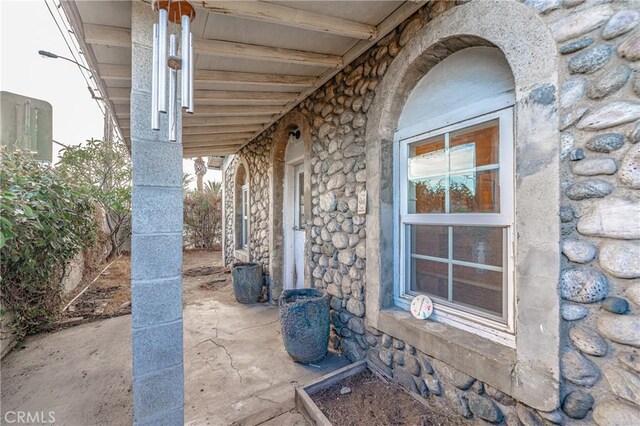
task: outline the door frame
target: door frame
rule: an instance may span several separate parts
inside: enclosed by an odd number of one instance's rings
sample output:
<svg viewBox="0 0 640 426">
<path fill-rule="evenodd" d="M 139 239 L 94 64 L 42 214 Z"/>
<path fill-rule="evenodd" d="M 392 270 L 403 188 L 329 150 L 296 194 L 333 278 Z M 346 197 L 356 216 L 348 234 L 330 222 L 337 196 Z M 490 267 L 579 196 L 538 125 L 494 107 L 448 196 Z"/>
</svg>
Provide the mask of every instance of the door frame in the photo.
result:
<svg viewBox="0 0 640 426">
<path fill-rule="evenodd" d="M 284 265 L 283 272 L 283 289 L 294 289 L 295 285 L 293 279 L 295 264 L 295 235 L 294 231 L 296 208 L 288 208 L 285 206 L 295 206 L 297 193 L 296 188 L 296 180 L 297 178 L 296 169 L 302 167 L 302 172 L 305 173 L 304 162 L 304 156 L 290 160 L 285 164 L 283 218 Z M 303 277 L 303 282 L 306 283 Z M 304 257 L 304 250 L 302 254 Z"/>
</svg>

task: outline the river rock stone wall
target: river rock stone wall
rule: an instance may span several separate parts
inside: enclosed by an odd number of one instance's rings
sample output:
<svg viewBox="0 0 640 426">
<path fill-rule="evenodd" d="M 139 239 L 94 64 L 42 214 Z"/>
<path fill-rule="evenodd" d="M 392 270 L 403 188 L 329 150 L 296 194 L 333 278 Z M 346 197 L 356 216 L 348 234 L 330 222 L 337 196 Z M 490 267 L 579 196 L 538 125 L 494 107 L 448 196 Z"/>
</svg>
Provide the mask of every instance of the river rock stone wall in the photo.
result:
<svg viewBox="0 0 640 426">
<path fill-rule="evenodd" d="M 561 246 L 563 267 L 558 286 L 562 299 L 562 390 L 558 408 L 551 412 L 539 412 L 390 336 L 365 326 L 366 216 L 357 214 L 357 194 L 367 186 L 364 145 L 367 116 L 379 83 L 392 60 L 414 34 L 434 17 L 457 5 L 453 2 L 439 2 L 427 5 L 323 86 L 294 110 L 305 115 L 312 124 L 311 189 L 312 217 L 308 219 L 307 248 L 310 283 L 331 295 L 331 345 L 354 361 L 367 357 L 408 389 L 445 404 L 465 418 L 478 418 L 491 423 L 522 424 L 633 424 L 640 416 L 640 281 L 640 69 L 640 6 L 632 1 L 526 0 L 524 4 L 534 9 L 553 33 L 561 59 L 560 125 L 562 207 L 559 216 L 562 232 Z M 237 154 L 248 162 L 251 182 L 251 256 L 267 266 L 269 242 L 268 213 L 269 159 L 275 125 Z M 227 220 L 225 253 L 228 262 L 233 260 L 233 233 Z M 233 173 L 238 162 L 234 158 L 224 175 L 225 191 L 233 191 Z M 233 216 L 233 203 L 225 199 L 226 218 Z"/>
<path fill-rule="evenodd" d="M 567 420 L 584 420 L 601 424 L 632 424 L 640 419 L 640 362 L 637 351 L 640 346 L 640 215 L 640 98 L 640 74 L 638 69 L 640 57 L 640 5 L 636 2 L 565 2 L 539 1 L 530 3 L 549 25 L 558 44 L 562 64 L 560 101 L 561 115 L 562 170 L 561 187 L 564 193 L 561 210 L 563 267 L 559 290 L 564 301 L 562 307 L 564 348 L 561 363 L 563 390 L 561 406 Z"/>
</svg>

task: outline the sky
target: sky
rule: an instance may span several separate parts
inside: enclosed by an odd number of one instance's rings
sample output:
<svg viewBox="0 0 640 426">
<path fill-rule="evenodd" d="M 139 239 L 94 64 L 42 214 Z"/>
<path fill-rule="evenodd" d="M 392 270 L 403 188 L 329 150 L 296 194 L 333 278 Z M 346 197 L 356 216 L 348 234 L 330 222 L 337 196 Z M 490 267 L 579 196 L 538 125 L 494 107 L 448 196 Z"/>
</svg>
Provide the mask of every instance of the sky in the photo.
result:
<svg viewBox="0 0 640 426">
<path fill-rule="evenodd" d="M 0 0 L 0 90 L 44 100 L 53 106 L 53 139 L 65 145 L 76 145 L 92 138 L 103 139 L 103 115 L 97 103 L 93 100 L 80 71 L 73 63 L 59 59 L 44 58 L 37 54 L 38 50 L 44 50 L 68 57 L 72 56 L 65 42 L 48 10 L 44 0 Z M 209 170 L 203 180 L 221 180 L 221 172 Z M 185 159 L 183 163 L 183 171 L 194 175 L 193 161 Z M 54 143 L 53 148 L 55 164 L 60 147 Z M 191 186 L 195 188 L 195 181 Z"/>
</svg>

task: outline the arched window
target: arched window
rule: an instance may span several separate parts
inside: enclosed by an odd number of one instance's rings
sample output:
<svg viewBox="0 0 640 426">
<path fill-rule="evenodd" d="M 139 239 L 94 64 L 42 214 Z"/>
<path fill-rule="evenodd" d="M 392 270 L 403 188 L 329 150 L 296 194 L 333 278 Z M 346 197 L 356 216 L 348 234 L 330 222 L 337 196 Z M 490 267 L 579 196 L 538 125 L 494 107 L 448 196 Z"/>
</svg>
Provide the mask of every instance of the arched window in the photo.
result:
<svg viewBox="0 0 640 426">
<path fill-rule="evenodd" d="M 488 336 L 503 335 L 500 339 L 513 340 L 514 327 L 513 274 L 514 199 L 513 106 L 515 102 L 514 79 L 506 59 L 499 49 L 487 47 L 472 47 L 453 53 L 430 70 L 420 81 L 410 95 L 404 107 L 396 134 L 397 196 L 396 222 L 400 249 L 398 255 L 398 280 L 395 293 L 396 304 L 407 309 L 414 296 L 425 293 L 434 300 L 434 319 Z"/>
<path fill-rule="evenodd" d="M 249 243 L 250 222 L 249 221 L 250 214 L 249 205 L 249 182 L 247 170 L 244 164 L 240 163 L 237 168 L 235 179 L 235 246 L 236 250 L 247 250 Z"/>
</svg>

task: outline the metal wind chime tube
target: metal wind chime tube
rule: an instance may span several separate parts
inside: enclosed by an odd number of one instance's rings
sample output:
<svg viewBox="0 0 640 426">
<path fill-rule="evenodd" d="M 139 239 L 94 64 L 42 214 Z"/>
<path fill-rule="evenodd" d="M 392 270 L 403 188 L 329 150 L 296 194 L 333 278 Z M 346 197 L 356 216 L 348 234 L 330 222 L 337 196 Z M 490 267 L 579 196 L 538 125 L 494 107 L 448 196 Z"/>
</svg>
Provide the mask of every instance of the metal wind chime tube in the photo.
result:
<svg viewBox="0 0 640 426">
<path fill-rule="evenodd" d="M 169 140 L 173 142 L 177 140 L 177 94 L 176 92 L 177 88 L 177 72 L 179 65 L 176 59 L 177 55 L 176 37 L 175 33 L 170 35 L 169 50 L 170 59 L 169 84 Z"/>
<path fill-rule="evenodd" d="M 194 113 L 194 68 L 195 61 L 194 56 L 193 41 L 193 37 L 191 32 L 189 35 L 189 83 L 188 104 L 187 113 Z"/>
<path fill-rule="evenodd" d="M 181 48 L 182 62 L 182 88 L 181 86 L 182 100 L 181 105 L 183 109 L 189 110 L 190 81 L 191 59 L 190 47 L 191 43 L 190 32 L 190 20 L 187 15 L 183 15 L 181 19 L 182 21 L 182 44 Z"/>
<path fill-rule="evenodd" d="M 152 5 L 153 9 L 158 11 L 159 16 L 158 23 L 153 25 L 152 101 L 151 126 L 153 130 L 160 130 L 160 113 L 168 113 L 169 141 L 177 141 L 178 114 L 182 111 L 178 106 L 177 95 L 177 87 L 178 71 L 181 70 L 181 92 L 182 96 L 181 107 L 188 113 L 194 113 L 194 95 L 193 84 L 194 68 L 193 37 L 191 33 L 191 22 L 195 17 L 195 8 L 186 0 L 155 0 Z M 181 24 L 181 57 L 177 56 L 178 46 L 176 34 L 170 34 L 167 47 L 168 23 Z M 167 82 L 169 94 L 167 94 Z"/>
<path fill-rule="evenodd" d="M 167 113 L 167 92 L 166 94 L 167 86 L 167 42 L 168 20 L 168 11 L 165 9 L 159 9 L 159 65 L 160 63 L 159 72 L 159 108 L 160 112 Z"/>
<path fill-rule="evenodd" d="M 159 72 L 158 49 L 158 43 L 159 39 L 158 30 L 158 26 L 155 22 L 153 25 L 153 44 L 152 67 L 152 102 L 151 125 L 152 130 L 159 130 L 160 126 L 159 95 L 158 90 Z"/>
</svg>

